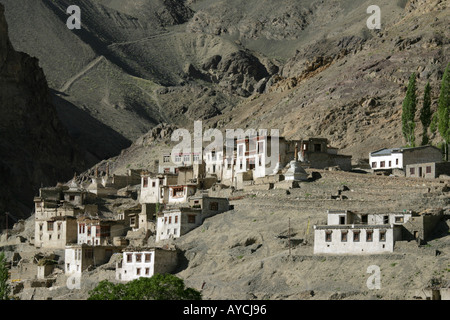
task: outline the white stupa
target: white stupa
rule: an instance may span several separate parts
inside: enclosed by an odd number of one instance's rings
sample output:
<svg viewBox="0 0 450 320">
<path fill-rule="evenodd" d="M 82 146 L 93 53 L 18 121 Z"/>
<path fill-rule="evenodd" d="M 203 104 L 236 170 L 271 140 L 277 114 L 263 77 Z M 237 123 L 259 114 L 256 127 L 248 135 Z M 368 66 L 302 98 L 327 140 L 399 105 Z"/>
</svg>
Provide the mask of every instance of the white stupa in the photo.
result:
<svg viewBox="0 0 450 320">
<path fill-rule="evenodd" d="M 305 181 L 309 178 L 307 173 L 301 165 L 301 162 L 298 161 L 298 144 L 296 144 L 295 149 L 295 159 L 290 162 L 290 166 L 288 170 L 284 175 L 285 176 L 285 180 L 290 181 Z"/>
</svg>

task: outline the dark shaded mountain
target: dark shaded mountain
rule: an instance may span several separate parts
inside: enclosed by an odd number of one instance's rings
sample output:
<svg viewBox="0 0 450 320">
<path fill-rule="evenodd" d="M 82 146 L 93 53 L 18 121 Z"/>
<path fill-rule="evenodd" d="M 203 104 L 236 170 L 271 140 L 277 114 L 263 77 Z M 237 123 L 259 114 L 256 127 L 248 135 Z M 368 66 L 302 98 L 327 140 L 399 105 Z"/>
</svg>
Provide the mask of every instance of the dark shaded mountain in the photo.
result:
<svg viewBox="0 0 450 320">
<path fill-rule="evenodd" d="M 5 223 L 4 212 L 9 212 L 17 218 L 27 217 L 34 208 L 33 199 L 41 185 L 47 186 L 66 181 L 77 171 L 79 172 L 85 168 L 84 154 L 74 145 L 65 127 L 61 124 L 54 106 L 43 70 L 39 67 L 38 60 L 24 53 L 15 51 L 8 38 L 8 29 L 4 14 L 4 7 L 0 3 L 0 156 L 0 226 L 4 227 Z"/>
</svg>

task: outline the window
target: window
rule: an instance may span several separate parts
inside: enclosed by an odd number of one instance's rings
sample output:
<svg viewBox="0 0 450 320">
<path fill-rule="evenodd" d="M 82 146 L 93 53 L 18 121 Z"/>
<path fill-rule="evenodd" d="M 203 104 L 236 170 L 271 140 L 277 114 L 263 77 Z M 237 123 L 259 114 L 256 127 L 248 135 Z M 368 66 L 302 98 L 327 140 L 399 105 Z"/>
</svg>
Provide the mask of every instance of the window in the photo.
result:
<svg viewBox="0 0 450 320">
<path fill-rule="evenodd" d="M 261 141 L 259 142 L 258 143 L 258 153 L 260 154 L 264 153 L 264 143 L 265 142 Z"/>
<path fill-rule="evenodd" d="M 144 178 L 143 179 L 143 188 L 147 188 L 148 186 L 148 178 L 146 177 Z"/>
<path fill-rule="evenodd" d="M 380 230 L 379 237 L 379 241 L 381 242 L 385 242 L 386 240 L 386 231 L 384 230 Z"/>
<path fill-rule="evenodd" d="M 399 165 L 399 159 L 396 159 L 396 165 Z"/>
<path fill-rule="evenodd" d="M 181 156 L 180 155 L 176 155 L 175 157 L 175 161 L 176 163 L 180 163 L 182 160 L 181 161 Z"/>
<path fill-rule="evenodd" d="M 383 218 L 383 224 L 389 224 L 389 216 L 387 215 L 386 214 Z"/>
<path fill-rule="evenodd" d="M 84 232 L 85 234 L 85 224 L 80 224 L 79 227 L 79 233 L 83 234 Z"/>
<path fill-rule="evenodd" d="M 433 171 L 432 170 L 431 166 L 426 166 L 426 173 L 429 174 Z"/>
<path fill-rule="evenodd" d="M 165 217 L 164 218 L 164 223 L 167 224 L 167 220 L 168 220 L 167 216 Z"/>
<path fill-rule="evenodd" d="M 145 262 L 147 262 L 147 263 L 151 261 L 151 253 L 146 253 L 145 256 Z"/>
<path fill-rule="evenodd" d="M 178 223 L 178 216 L 175 216 L 175 223 Z"/>
<path fill-rule="evenodd" d="M 366 214 L 364 215 L 362 215 L 361 218 L 361 223 L 363 224 L 367 224 L 368 222 L 368 215 Z"/>
<path fill-rule="evenodd" d="M 196 215 L 188 215 L 188 223 L 195 223 L 196 219 Z"/>
<path fill-rule="evenodd" d="M 101 231 L 101 227 L 99 226 L 94 227 L 95 229 L 96 237 L 100 237 Z"/>
<path fill-rule="evenodd" d="M 389 167 L 392 167 L 392 161 L 389 161 Z"/>
<path fill-rule="evenodd" d="M 170 225 L 172 222 L 172 218 L 170 215 L 168 222 Z"/>
<path fill-rule="evenodd" d="M 404 220 L 403 216 L 399 216 L 395 217 L 395 222 L 398 223 L 403 223 L 404 221 Z"/>
<path fill-rule="evenodd" d="M 373 240 L 373 230 L 367 230 L 366 233 L 366 241 L 368 242 L 372 242 Z"/>
<path fill-rule="evenodd" d="M 60 231 L 61 231 L 61 223 L 58 223 L 57 226 L 57 230 Z"/>
<path fill-rule="evenodd" d="M 372 168 L 377 168 L 377 163 L 376 162 L 372 162 Z"/>
<path fill-rule="evenodd" d="M 154 180 L 152 183 L 152 187 L 155 188 L 156 187 L 156 183 Z"/>
<path fill-rule="evenodd" d="M 359 242 L 360 240 L 360 232 L 359 230 L 355 230 L 354 232 L 353 230 L 353 242 Z"/>
<path fill-rule="evenodd" d="M 54 222 L 50 221 L 48 222 L 47 223 L 47 231 L 53 231 L 54 229 Z"/>
<path fill-rule="evenodd" d="M 39 231 L 43 231 L 43 224 L 39 224 Z"/>
<path fill-rule="evenodd" d="M 410 175 L 414 175 L 415 173 L 415 168 L 410 168 Z"/>
<path fill-rule="evenodd" d="M 345 223 L 345 216 L 339 216 L 339 223 L 340 225 L 344 225 Z"/>
<path fill-rule="evenodd" d="M 184 162 L 189 163 L 190 161 L 190 155 L 184 155 Z"/>
<path fill-rule="evenodd" d="M 147 275 L 147 277 L 150 273 L 150 268 L 145 268 L 145 275 Z"/>
<path fill-rule="evenodd" d="M 348 231 L 341 231 L 341 242 L 347 242 Z"/>
<path fill-rule="evenodd" d="M 332 231 L 326 231 L 325 234 L 325 241 L 327 242 L 331 242 L 332 238 Z"/>
<path fill-rule="evenodd" d="M 74 201 L 75 200 L 75 196 L 74 195 L 70 195 L 69 197 L 69 201 Z"/>
<path fill-rule="evenodd" d="M 132 262 L 132 255 L 133 254 L 129 253 L 127 255 L 127 262 L 130 263 Z"/>
<path fill-rule="evenodd" d="M 136 268 L 136 275 L 140 275 L 141 273 L 141 268 Z"/>
<path fill-rule="evenodd" d="M 194 162 L 199 162 L 200 160 L 200 156 L 198 154 L 194 154 L 193 159 Z"/>
<path fill-rule="evenodd" d="M 385 161 L 381 161 L 380 164 L 380 168 L 384 168 L 385 166 Z"/>
<path fill-rule="evenodd" d="M 136 262 L 142 262 L 142 254 L 136 254 Z"/>
<path fill-rule="evenodd" d="M 171 156 L 167 155 L 163 157 L 163 163 L 170 163 L 170 157 Z"/>
</svg>

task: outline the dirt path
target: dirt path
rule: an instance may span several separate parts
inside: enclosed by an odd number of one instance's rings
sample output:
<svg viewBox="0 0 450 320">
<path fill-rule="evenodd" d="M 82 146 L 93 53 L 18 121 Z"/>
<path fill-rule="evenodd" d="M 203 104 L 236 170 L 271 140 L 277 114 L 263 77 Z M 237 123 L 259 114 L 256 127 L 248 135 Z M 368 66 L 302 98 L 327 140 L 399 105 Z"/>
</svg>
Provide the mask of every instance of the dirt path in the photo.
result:
<svg viewBox="0 0 450 320">
<path fill-rule="evenodd" d="M 80 78 L 83 76 L 90 70 L 98 64 L 104 59 L 105 59 L 104 56 L 100 56 L 91 62 L 78 73 L 69 79 L 59 90 L 59 91 L 64 93 L 64 92 L 68 91 L 73 84 L 75 82 Z"/>
</svg>

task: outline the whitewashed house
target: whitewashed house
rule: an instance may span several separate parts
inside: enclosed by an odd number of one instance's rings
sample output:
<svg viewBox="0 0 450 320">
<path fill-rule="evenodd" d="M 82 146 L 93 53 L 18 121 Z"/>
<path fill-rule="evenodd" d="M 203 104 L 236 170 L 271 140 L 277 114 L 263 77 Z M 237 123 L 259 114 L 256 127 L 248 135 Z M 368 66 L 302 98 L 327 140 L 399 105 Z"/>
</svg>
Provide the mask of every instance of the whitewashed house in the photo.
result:
<svg viewBox="0 0 450 320">
<path fill-rule="evenodd" d="M 149 278 L 158 273 L 158 274 L 171 273 L 177 267 L 177 251 L 173 249 L 153 248 L 129 248 L 123 250 L 122 256 L 122 260 L 116 264 L 116 280 L 126 282 L 145 277 Z"/>
<path fill-rule="evenodd" d="M 359 214 L 344 210 L 342 211 L 327 211 L 327 225 L 314 225 L 314 254 L 376 254 L 390 252 L 394 251 L 395 242 L 403 239 L 403 227 L 413 216 L 411 211 L 395 213 L 367 214 Z"/>
<path fill-rule="evenodd" d="M 85 244 L 93 246 L 100 246 L 109 245 L 113 243 L 113 238 L 116 237 L 124 236 L 129 229 L 125 224 L 125 220 L 112 220 L 96 218 L 89 218 L 84 216 L 80 216 L 77 220 L 77 244 Z"/>
<path fill-rule="evenodd" d="M 369 158 L 369 163 L 373 171 L 391 171 L 394 169 L 405 171 L 407 165 L 422 163 L 435 162 L 442 161 L 442 153 L 440 149 L 432 146 L 420 146 L 422 147 L 406 148 L 384 148 L 370 153 Z"/>
<path fill-rule="evenodd" d="M 161 174 L 153 175 L 148 172 L 143 172 L 141 176 L 141 189 L 139 199 L 140 204 L 156 203 L 164 203 L 164 192 L 165 188 L 171 185 L 177 184 L 178 179 L 177 175 L 173 174 Z"/>
<path fill-rule="evenodd" d="M 107 263 L 109 261 L 113 254 L 121 252 L 123 247 L 117 246 L 92 246 L 85 244 L 73 244 L 65 246 L 65 272 L 67 275 L 76 274 L 81 274 L 85 271 L 90 267 L 95 267 Z"/>
<path fill-rule="evenodd" d="M 225 212 L 230 210 L 229 200 L 225 198 L 219 198 L 204 196 L 196 196 L 189 199 L 189 207 L 182 207 L 166 209 L 158 215 L 156 229 L 156 242 L 177 238 L 185 234 L 201 225 L 205 219 L 219 213 Z"/>
</svg>

